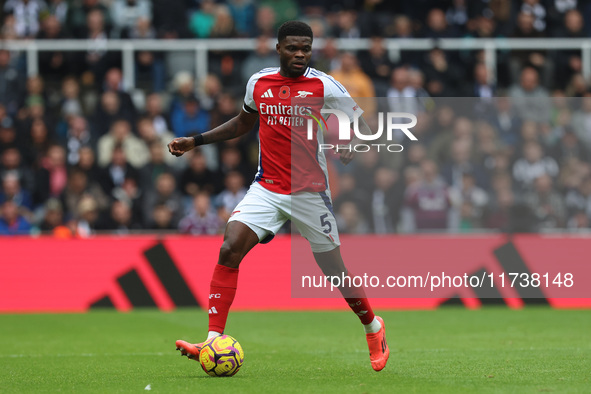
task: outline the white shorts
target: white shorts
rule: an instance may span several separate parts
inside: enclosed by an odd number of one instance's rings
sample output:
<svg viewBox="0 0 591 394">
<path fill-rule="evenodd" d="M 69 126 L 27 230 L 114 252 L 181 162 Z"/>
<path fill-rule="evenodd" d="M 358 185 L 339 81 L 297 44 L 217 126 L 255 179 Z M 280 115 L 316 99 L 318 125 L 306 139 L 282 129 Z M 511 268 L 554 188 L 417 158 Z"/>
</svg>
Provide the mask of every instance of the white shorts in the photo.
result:
<svg viewBox="0 0 591 394">
<path fill-rule="evenodd" d="M 290 195 L 279 194 L 266 189 L 257 182 L 254 182 L 241 202 L 236 206 L 228 222 L 237 221 L 244 223 L 256 233 L 261 243 L 268 243 L 285 223 L 287 220 L 291 220 L 298 229 L 302 236 L 309 241 L 312 251 L 316 253 L 328 252 L 340 245 L 339 236 L 330 198 L 326 193 L 310 192 L 301 192 Z"/>
</svg>

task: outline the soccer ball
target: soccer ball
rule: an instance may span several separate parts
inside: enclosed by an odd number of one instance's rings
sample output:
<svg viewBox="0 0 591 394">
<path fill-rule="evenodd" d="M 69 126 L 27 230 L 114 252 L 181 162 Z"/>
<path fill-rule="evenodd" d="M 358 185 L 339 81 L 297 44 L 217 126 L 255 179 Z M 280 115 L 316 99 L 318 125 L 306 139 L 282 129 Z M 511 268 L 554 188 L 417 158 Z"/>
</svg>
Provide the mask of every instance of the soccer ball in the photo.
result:
<svg viewBox="0 0 591 394">
<path fill-rule="evenodd" d="M 221 335 L 209 339 L 204 344 L 199 355 L 199 361 L 204 371 L 211 376 L 232 376 L 237 373 L 243 364 L 244 360 L 244 353 L 240 344 L 236 339 L 228 335 Z"/>
</svg>

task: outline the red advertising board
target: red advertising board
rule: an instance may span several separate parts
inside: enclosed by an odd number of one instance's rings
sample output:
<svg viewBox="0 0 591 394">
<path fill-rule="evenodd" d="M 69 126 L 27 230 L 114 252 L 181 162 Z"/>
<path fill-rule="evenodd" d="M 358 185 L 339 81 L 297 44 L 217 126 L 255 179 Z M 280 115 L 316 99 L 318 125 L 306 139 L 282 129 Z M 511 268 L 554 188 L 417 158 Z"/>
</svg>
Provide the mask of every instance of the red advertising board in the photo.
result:
<svg viewBox="0 0 591 394">
<path fill-rule="evenodd" d="M 82 312 L 94 307 L 113 307 L 124 311 L 135 307 L 154 306 L 166 311 L 181 306 L 207 307 L 209 283 L 222 241 L 221 237 L 152 236 L 110 236 L 65 240 L 46 237 L 34 238 L 22 237 L 0 238 L 0 312 Z M 423 261 L 445 258 L 464 262 L 466 269 L 488 269 L 487 273 L 498 275 L 513 264 L 525 264 L 530 273 L 553 271 L 561 267 L 576 268 L 574 282 L 584 289 L 588 276 L 581 267 L 588 265 L 591 254 L 591 242 L 585 238 L 546 237 L 535 235 L 519 235 L 509 241 L 502 235 L 479 237 L 423 236 L 397 236 L 379 237 L 380 242 L 388 241 L 395 246 L 396 256 L 407 264 L 417 266 Z M 342 299 L 306 293 L 299 294 L 294 275 L 299 254 L 311 256 L 307 249 L 300 249 L 300 241 L 281 235 L 268 244 L 255 247 L 241 265 L 238 290 L 233 310 L 341 309 L 347 307 Z M 495 299 L 470 289 L 440 291 L 431 297 L 386 297 L 382 294 L 367 294 L 376 297 L 371 303 L 377 308 L 411 308 L 430 309 L 451 301 L 461 302 L 468 307 L 477 307 L 484 303 L 493 302 L 519 307 L 529 302 L 550 304 L 555 307 L 591 307 L 591 294 L 578 293 L 573 297 L 566 297 L 556 290 L 544 289 L 535 295 L 512 288 L 499 288 L 499 279 L 495 279 L 499 296 Z M 362 258 L 354 253 L 379 239 L 377 237 L 349 237 L 343 236 L 343 255 L 355 260 Z"/>
</svg>

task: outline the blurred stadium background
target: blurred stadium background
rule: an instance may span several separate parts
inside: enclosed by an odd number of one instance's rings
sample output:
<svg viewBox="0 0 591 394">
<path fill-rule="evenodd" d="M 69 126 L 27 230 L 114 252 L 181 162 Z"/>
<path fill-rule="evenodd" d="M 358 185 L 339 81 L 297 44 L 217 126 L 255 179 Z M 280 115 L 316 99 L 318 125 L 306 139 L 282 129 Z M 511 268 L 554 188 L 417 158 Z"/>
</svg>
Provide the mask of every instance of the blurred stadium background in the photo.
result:
<svg viewBox="0 0 591 394">
<path fill-rule="evenodd" d="M 246 79 L 258 69 L 278 64 L 274 48 L 276 28 L 285 20 L 298 18 L 311 24 L 316 36 L 312 65 L 340 80 L 355 97 L 499 97 L 490 116 L 471 121 L 445 105 L 424 114 L 422 138 L 389 164 L 367 158 L 345 168 L 332 163 L 331 175 L 336 212 L 343 233 L 482 232 L 588 231 L 591 214 L 591 144 L 589 90 L 591 68 L 591 5 L 588 1 L 534 0 L 416 1 L 410 2 L 362 1 L 308 1 L 86 0 L 74 1 L 10 0 L 3 2 L 0 59 L 0 201 L 1 207 L 0 234 L 52 234 L 59 237 L 84 237 L 105 232 L 124 234 L 144 231 L 219 234 L 234 205 L 242 198 L 256 170 L 257 134 L 191 152 L 181 160 L 168 155 L 164 146 L 171 138 L 207 130 L 231 118 L 240 109 Z M 427 178 L 434 179 L 447 202 L 425 213 L 411 191 Z M 542 108 L 519 108 L 513 101 L 533 97 Z"/>
<path fill-rule="evenodd" d="M 257 169 L 258 147 L 256 131 L 236 140 L 202 147 L 178 159 L 167 153 L 166 144 L 174 137 L 204 132 L 232 118 L 241 108 L 246 80 L 261 68 L 279 65 L 274 49 L 277 26 L 294 17 L 310 23 L 316 37 L 311 65 L 335 77 L 360 101 L 382 96 L 380 111 L 410 110 L 418 116 L 417 141 L 399 140 L 406 148 L 399 154 L 360 153 L 351 165 L 342 166 L 337 155 L 328 155 L 335 214 L 342 234 L 360 235 L 439 234 L 462 236 L 487 233 L 501 247 L 505 234 L 584 234 L 590 230 L 591 198 L 591 1 L 506 0 L 386 2 L 377 0 L 345 1 L 76 0 L 10 0 L 3 2 L 0 59 L 0 236 L 25 235 L 24 253 L 3 260 L 34 261 L 33 266 L 11 265 L 17 278 L 24 272 L 39 273 L 40 252 L 59 261 L 63 272 L 70 272 L 84 252 L 84 244 L 55 244 L 52 239 L 96 239 L 95 247 L 109 253 L 103 240 L 130 240 L 114 249 L 136 257 L 109 257 L 109 279 L 121 281 L 121 273 L 161 240 L 168 240 L 161 257 L 173 255 L 176 264 L 185 265 L 178 249 L 186 242 L 171 240 L 177 234 L 212 235 L 210 259 L 196 264 L 209 272 L 225 222 L 245 193 Z M 133 305 L 157 305 L 167 310 L 176 304 L 147 280 L 141 270 L 123 287 L 133 295 L 96 289 L 84 297 L 84 303 L 57 308 L 80 310 L 102 302 L 125 309 Z M 19 281 L 6 276 L 4 288 L 19 287 Z M 140 248 L 133 237 L 142 235 L 145 242 Z M 14 245 L 11 237 L 0 239 L 4 245 Z M 142 289 L 144 299 L 129 300 Z M 264 267 L 273 262 L 261 252 Z M 18 302 L 2 309 L 19 310 Z M 58 252 L 68 247 L 76 253 Z M 281 232 L 290 234 L 289 224 Z"/>
<path fill-rule="evenodd" d="M 226 221 L 256 173 L 258 145 L 255 131 L 239 139 L 197 149 L 178 159 L 168 154 L 166 144 L 174 137 L 204 132 L 232 118 L 240 109 L 248 76 L 262 68 L 279 65 L 274 51 L 276 28 L 287 19 L 308 21 L 315 33 L 312 66 L 336 77 L 355 98 L 384 97 L 394 111 L 402 104 L 419 105 L 418 143 L 403 142 L 404 153 L 392 155 L 360 154 L 345 168 L 330 154 L 329 166 L 335 213 L 346 246 L 362 249 L 368 237 L 392 243 L 393 267 L 416 267 L 428 261 L 477 273 L 495 270 L 530 272 L 588 266 L 591 201 L 591 0 L 352 0 L 348 1 L 302 0 L 6 0 L 0 2 L 0 347 L 0 381 L 8 392 L 65 390 L 107 392 L 157 389 L 163 391 L 226 390 L 240 392 L 391 392 L 393 387 L 412 392 L 589 391 L 589 310 L 561 310 L 591 307 L 591 297 L 582 293 L 562 299 L 561 289 L 498 289 L 484 294 L 476 289 L 450 290 L 436 298 L 374 299 L 373 304 L 387 321 L 393 362 L 380 374 L 370 374 L 364 340 L 341 299 L 291 298 L 291 252 L 309 253 L 308 249 L 292 249 L 289 225 L 271 244 L 255 248 L 241 268 L 241 283 L 227 330 L 241 340 L 247 355 L 246 367 L 234 380 L 196 379 L 195 363 L 179 363 L 171 345 L 178 336 L 196 341 L 205 333 L 209 283 Z M 508 306 L 471 311 L 451 307 L 429 312 L 403 309 L 431 309 L 458 302 L 471 309 L 490 302 Z M 96 308 L 113 308 L 102 312 L 67 314 L 34 312 L 82 312 Z M 512 311 L 530 303 L 554 306 Z M 573 278 L 585 293 L 586 274 Z M 138 307 L 158 308 L 121 313 Z"/>
</svg>

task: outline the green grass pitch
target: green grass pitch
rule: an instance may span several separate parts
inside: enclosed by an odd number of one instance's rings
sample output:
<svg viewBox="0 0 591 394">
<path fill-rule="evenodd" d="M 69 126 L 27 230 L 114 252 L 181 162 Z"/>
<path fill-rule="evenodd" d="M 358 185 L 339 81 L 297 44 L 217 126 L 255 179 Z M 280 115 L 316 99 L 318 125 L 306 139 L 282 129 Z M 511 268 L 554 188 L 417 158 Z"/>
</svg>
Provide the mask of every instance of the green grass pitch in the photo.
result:
<svg viewBox="0 0 591 394">
<path fill-rule="evenodd" d="M 382 372 L 376 373 L 370 367 L 363 331 L 355 316 L 348 312 L 235 312 L 230 315 L 227 333 L 236 337 L 245 349 L 245 364 L 236 376 L 229 378 L 209 378 L 196 362 L 181 358 L 174 348 L 175 339 L 201 340 L 206 332 L 207 314 L 194 310 L 180 310 L 170 313 L 148 310 L 123 313 L 100 311 L 83 314 L 40 314 L 0 315 L 0 392 L 144 392 L 148 386 L 154 392 L 248 393 L 307 392 L 361 393 L 394 392 L 408 393 L 505 392 L 591 392 L 591 310 L 555 310 L 543 307 L 527 307 L 521 310 L 488 307 L 477 310 L 466 310 L 460 307 L 446 307 L 435 311 L 383 312 L 391 351 L 390 361 Z"/>
</svg>

